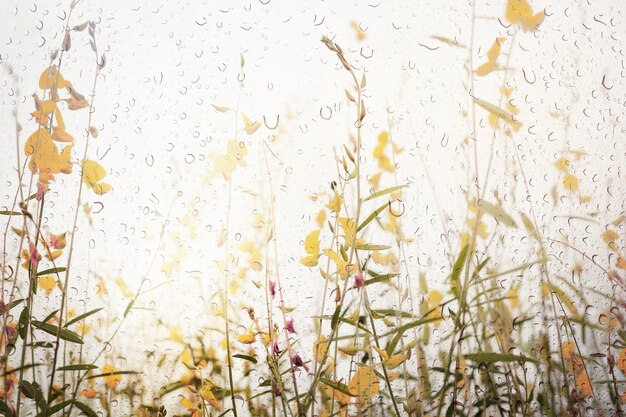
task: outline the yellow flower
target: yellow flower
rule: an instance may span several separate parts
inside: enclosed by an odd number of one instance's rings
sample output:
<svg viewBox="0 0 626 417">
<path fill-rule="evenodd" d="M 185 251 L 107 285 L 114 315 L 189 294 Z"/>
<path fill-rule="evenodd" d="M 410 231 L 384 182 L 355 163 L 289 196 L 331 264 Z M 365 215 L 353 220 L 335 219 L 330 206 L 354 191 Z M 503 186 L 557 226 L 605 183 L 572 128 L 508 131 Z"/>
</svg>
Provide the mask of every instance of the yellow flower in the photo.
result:
<svg viewBox="0 0 626 417">
<path fill-rule="evenodd" d="M 513 24 L 519 23 L 523 31 L 535 31 L 545 18 L 545 14 L 543 11 L 533 15 L 533 11 L 531 6 L 527 0 L 509 0 L 506 11 L 506 17 L 509 22 Z"/>
<path fill-rule="evenodd" d="M 46 276 L 39 277 L 39 282 L 38 284 L 39 288 L 45 291 L 46 295 L 50 295 L 52 291 L 57 285 L 57 279 L 50 275 L 46 275 Z"/>
<path fill-rule="evenodd" d="M 90 160 L 85 160 L 83 164 L 83 182 L 98 195 L 102 195 L 110 191 L 112 187 L 107 183 L 101 182 L 106 175 L 106 170 L 98 163 L 94 161 Z"/>
<path fill-rule="evenodd" d="M 122 381 L 122 376 L 118 374 L 113 374 L 120 371 L 113 366 L 107 364 L 101 368 L 102 374 L 108 374 L 103 377 L 107 387 L 112 390 L 116 388 L 118 384 Z"/>
<path fill-rule="evenodd" d="M 320 255 L 320 244 L 319 237 L 320 229 L 311 232 L 306 238 L 304 242 L 304 246 L 305 250 L 308 255 L 300 259 L 300 263 L 308 267 L 312 267 L 317 266 Z"/>
<path fill-rule="evenodd" d="M 590 396 L 592 391 L 591 386 L 591 382 L 586 372 L 581 372 L 581 373 L 576 379 L 576 386 L 578 390 L 580 395 L 584 397 Z"/>
<path fill-rule="evenodd" d="M 371 402 L 373 397 L 377 395 L 379 391 L 379 383 L 378 378 L 374 370 L 368 366 L 363 366 L 353 376 L 348 386 L 350 393 L 357 397 L 357 404 L 360 408 Z"/>
<path fill-rule="evenodd" d="M 626 374 L 626 348 L 623 348 L 620 352 L 617 363 L 617 367 L 624 373 Z"/>
</svg>

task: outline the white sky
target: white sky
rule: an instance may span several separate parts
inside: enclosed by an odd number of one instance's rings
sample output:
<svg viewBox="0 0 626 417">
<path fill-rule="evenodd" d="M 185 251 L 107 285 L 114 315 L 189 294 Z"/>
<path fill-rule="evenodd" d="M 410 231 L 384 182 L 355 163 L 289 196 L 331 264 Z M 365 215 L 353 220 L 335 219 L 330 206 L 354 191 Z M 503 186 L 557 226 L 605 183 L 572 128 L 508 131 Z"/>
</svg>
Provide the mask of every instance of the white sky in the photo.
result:
<svg viewBox="0 0 626 417">
<path fill-rule="evenodd" d="M 270 125 L 280 114 L 280 130 L 261 129 L 251 137 L 239 136 L 249 146 L 248 166 L 237 172 L 231 236 L 250 237 L 250 224 L 263 203 L 241 191 L 267 188 L 260 143 L 268 139 L 282 163 L 273 162 L 279 248 L 287 298 L 298 304 L 302 326 L 308 326 L 319 302 L 320 278 L 299 264 L 304 236 L 315 227 L 313 218 L 322 204 L 309 201 L 308 195 L 325 190 L 334 177 L 333 148 L 346 144 L 352 113 L 348 112 L 343 91 L 351 81 L 332 54 L 319 41 L 323 35 L 333 37 L 344 49 L 354 67 L 367 73 L 367 116 L 364 131 L 365 168 L 375 167 L 371 155 L 377 134 L 392 122 L 394 139 L 406 150 L 399 159 L 398 182 L 411 184 L 406 196 L 405 232 L 415 234 L 419 243 L 409 248 L 411 271 L 428 268 L 431 285 L 443 287 L 450 258 L 442 239 L 441 209 L 453 230 L 462 226 L 466 211 L 463 192 L 467 183 L 467 149 L 460 147 L 470 129 L 465 117 L 470 99 L 465 89 L 467 51 L 432 40 L 431 35 L 445 36 L 469 45 L 471 8 L 466 2 L 404 1 L 352 2 L 271 0 L 266 6 L 257 1 L 152 2 L 119 0 L 78 4 L 71 25 L 97 19 L 97 42 L 109 61 L 97 86 L 94 119 L 101 135 L 92 142 L 90 157 L 105 166 L 114 191 L 102 198 L 89 193 L 88 201 L 105 205 L 91 229 L 81 222 L 78 254 L 84 254 L 90 238 L 95 246 L 88 256 L 76 256 L 76 272 L 84 284 L 88 268 L 109 279 L 119 275 L 134 292 L 158 244 L 157 237 L 167 217 L 165 240 L 146 287 L 167 283 L 140 300 L 154 312 L 133 312 L 119 342 L 140 352 L 156 349 L 166 334 L 153 334 L 157 316 L 170 325 L 178 323 L 189 336 L 209 318 L 196 318 L 220 276 L 216 263 L 224 251 L 215 247 L 225 220 L 225 182 L 206 179 L 211 167 L 209 154 L 222 152 L 233 135 L 233 115 L 216 112 L 210 104 L 237 107 L 240 53 L 246 60 L 240 109 L 254 119 L 266 117 Z M 598 239 L 603 226 L 624 212 L 625 176 L 624 110 L 626 103 L 623 47 L 626 23 L 620 1 L 593 4 L 534 1 L 535 11 L 545 7 L 549 16 L 536 34 L 518 33 L 513 51 L 510 81 L 524 127 L 511 140 L 497 139 L 490 189 L 497 187 L 509 213 L 528 212 L 532 203 L 547 235 L 561 239 L 560 231 L 585 252 L 607 256 Z M 49 53 L 60 44 L 65 2 L 40 2 L 34 12 L 32 2 L 10 0 L 0 11 L 0 128 L 4 131 L 0 156 L 0 206 L 10 205 L 15 187 L 14 105 L 17 101 L 23 142 L 35 125 L 27 119 L 40 72 L 47 66 Z M 592 202 L 583 205 L 566 195 L 555 210 L 548 194 L 559 178 L 553 164 L 565 147 L 588 154 L 573 167 L 581 182 L 581 194 L 592 195 Z M 85 31 L 75 35 L 62 72 L 82 94 L 88 94 L 94 70 Z M 478 5 L 476 14 L 493 18 L 476 20 L 475 63 L 481 63 L 496 36 L 510 36 L 496 18 L 505 14 L 502 0 Z M 503 244 L 502 268 L 524 262 L 531 256 L 522 230 L 509 231 Z M 483 179 L 490 140 L 486 111 L 479 109 L 478 151 Z M 477 80 L 474 96 L 495 102 L 503 72 Z M 512 167 L 514 144 L 522 155 L 532 194 L 527 202 L 521 181 L 515 188 Z M 77 175 L 55 183 L 54 207 L 65 207 L 77 184 Z M 85 111 L 65 118 L 80 147 L 87 116 Z M 49 216 L 50 231 L 70 228 L 70 211 Z M 555 247 L 554 260 L 565 272 L 575 258 Z M 127 301 L 114 290 L 108 299 L 111 311 L 123 311 Z M 160 270 L 174 258 L 180 262 L 169 279 Z M 367 37 L 359 43 L 350 22 L 359 22 Z M 598 211 L 595 223 L 566 219 L 570 215 L 587 217 Z M 10 64 L 19 78 L 19 95 L 6 70 Z M 328 107 L 334 109 L 330 121 L 319 116 Z M 601 280 L 596 270 L 589 270 L 586 279 Z M 257 295 L 246 292 L 242 297 L 258 303 Z"/>
</svg>

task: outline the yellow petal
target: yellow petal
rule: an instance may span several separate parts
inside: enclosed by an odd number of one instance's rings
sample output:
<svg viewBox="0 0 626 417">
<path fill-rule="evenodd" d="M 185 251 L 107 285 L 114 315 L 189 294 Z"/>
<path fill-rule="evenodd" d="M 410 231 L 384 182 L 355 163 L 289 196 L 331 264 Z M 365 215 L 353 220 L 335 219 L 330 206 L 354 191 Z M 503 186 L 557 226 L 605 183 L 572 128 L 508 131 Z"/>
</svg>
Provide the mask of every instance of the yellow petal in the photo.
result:
<svg viewBox="0 0 626 417">
<path fill-rule="evenodd" d="M 359 24 L 355 21 L 351 21 L 351 26 L 355 33 L 356 39 L 359 41 L 365 40 L 366 34 L 363 30 L 362 31 Z"/>
<path fill-rule="evenodd" d="M 385 364 L 388 369 L 393 369 L 397 367 L 403 363 L 406 359 L 406 355 L 402 354 L 395 354 L 397 355 L 392 355 L 386 362 Z"/>
<path fill-rule="evenodd" d="M 64 142 L 66 143 L 73 142 L 73 137 L 68 133 L 64 130 L 59 129 L 61 128 L 55 126 L 53 129 L 52 139 L 58 142 Z"/>
<path fill-rule="evenodd" d="M 353 376 L 349 384 L 349 391 L 355 396 L 357 396 L 359 405 L 364 405 L 370 402 L 374 396 L 378 394 L 379 390 L 379 382 L 375 372 L 370 366 L 363 366 Z"/>
<path fill-rule="evenodd" d="M 325 207 L 329 209 L 333 212 L 338 213 L 340 212 L 343 201 L 342 197 L 336 192 L 334 192 L 334 196 L 333 197 Z"/>
<path fill-rule="evenodd" d="M 189 410 L 191 410 L 195 408 L 195 407 L 191 401 L 188 398 L 184 397 L 181 400 L 181 405 L 185 408 Z"/>
<path fill-rule="evenodd" d="M 86 183 L 90 183 L 94 184 L 102 180 L 106 175 L 106 170 L 98 163 L 92 160 L 85 160 L 83 164 L 83 179 Z"/>
<path fill-rule="evenodd" d="M 428 301 L 431 308 L 437 308 L 440 304 L 443 299 L 443 294 L 437 290 L 433 290 L 429 292 L 428 297 Z"/>
<path fill-rule="evenodd" d="M 317 255 L 311 255 L 304 257 L 300 259 L 300 263 L 305 266 L 310 267 L 314 267 L 318 265 L 318 261 L 320 256 L 319 254 Z"/>
<path fill-rule="evenodd" d="M 377 347 L 378 346 L 372 346 L 375 351 L 380 355 L 383 362 L 387 361 L 389 358 L 389 357 L 386 351 Z"/>
<path fill-rule="evenodd" d="M 59 156 L 59 172 L 66 174 L 70 174 L 72 171 L 72 164 L 70 161 L 71 157 L 71 153 L 73 146 L 73 144 L 64 147 Z"/>
<path fill-rule="evenodd" d="M 562 157 L 557 160 L 554 165 L 555 165 L 556 168 L 562 171 L 567 172 L 569 167 L 570 163 L 568 159 L 564 157 Z"/>
<path fill-rule="evenodd" d="M 210 384 L 206 384 L 202 387 L 201 394 L 205 401 L 207 401 L 211 407 L 212 407 L 218 410 L 218 411 L 221 410 L 221 406 L 219 402 L 214 395 L 211 389 L 212 388 L 212 384 L 208 383 Z"/>
<path fill-rule="evenodd" d="M 328 342 L 326 342 L 326 337 L 322 334 L 319 339 L 314 343 L 313 348 L 313 356 L 318 363 L 320 363 L 324 360 L 325 356 L 327 353 L 328 346 Z"/>
<path fill-rule="evenodd" d="M 120 383 L 122 379 L 122 375 L 116 374 L 118 375 L 110 375 L 104 376 L 104 381 L 108 388 L 113 389 Z M 106 365 L 101 368 L 102 374 L 114 373 L 120 370 L 110 365 Z"/>
<path fill-rule="evenodd" d="M 47 275 L 39 278 L 39 280 L 38 287 L 43 290 L 45 291 L 46 295 L 50 295 L 53 289 L 56 287 L 57 283 L 56 279 L 52 276 L 51 275 Z"/>
<path fill-rule="evenodd" d="M 579 181 L 577 177 L 575 175 L 571 174 L 567 174 L 564 176 L 563 183 L 564 187 L 571 192 L 577 192 L 579 188 Z"/>
<path fill-rule="evenodd" d="M 51 140 L 51 136 L 47 130 L 43 128 L 39 128 L 39 129 L 29 136 L 26 142 L 24 150 L 26 156 L 33 155 L 40 146 L 42 142 L 47 140 Z"/>
<path fill-rule="evenodd" d="M 246 333 L 239 336 L 238 337 L 238 341 L 241 343 L 247 344 L 251 344 L 255 342 L 255 335 L 251 333 Z"/>
<path fill-rule="evenodd" d="M 501 47 L 504 42 L 505 42 L 506 38 L 502 37 L 497 37 L 496 39 L 487 53 L 488 60 L 493 61 L 497 60 L 501 52 Z"/>
<path fill-rule="evenodd" d="M 312 231 L 305 240 L 304 245 L 305 250 L 308 254 L 315 255 L 320 254 L 320 243 L 319 239 L 320 229 Z"/>
<path fill-rule="evenodd" d="M 261 125 L 259 121 L 252 122 L 246 115 L 242 113 L 242 115 L 244 122 L 245 127 L 244 128 L 245 132 L 249 135 L 252 135 Z"/>
<path fill-rule="evenodd" d="M 52 66 L 43 71 L 40 77 L 39 82 L 39 88 L 44 89 L 49 89 L 54 88 L 56 83 L 56 88 L 66 88 L 66 82 L 56 67 Z"/>
<path fill-rule="evenodd" d="M 316 224 L 321 228 L 326 220 L 327 217 L 326 212 L 326 211 L 322 209 L 322 210 L 319 211 L 317 216 L 316 217 Z"/>
<path fill-rule="evenodd" d="M 608 245 L 610 249 L 615 251 L 617 248 L 615 242 L 615 241 L 619 239 L 619 235 L 614 231 L 610 229 L 604 231 L 601 236 L 602 240 Z"/>
<path fill-rule="evenodd" d="M 52 261 L 55 260 L 63 254 L 62 250 L 53 250 L 55 251 L 51 251 L 50 254 L 45 254 L 46 258 Z"/>
<path fill-rule="evenodd" d="M 92 184 L 92 188 L 94 192 L 98 195 L 103 195 L 109 192 L 112 188 L 110 184 L 102 182 L 98 182 L 100 183 Z"/>
<path fill-rule="evenodd" d="M 349 356 L 354 356 L 358 351 L 357 347 L 353 345 L 348 345 L 350 346 L 342 347 L 337 348 L 343 353 Z"/>
<path fill-rule="evenodd" d="M 494 71 L 500 67 L 496 61 L 487 61 L 487 62 L 478 67 L 475 72 L 477 76 L 484 76 Z"/>
<path fill-rule="evenodd" d="M 518 22 L 524 31 L 534 31 L 543 21 L 545 17 L 545 12 L 540 12 L 534 15 L 531 6 L 527 0 L 509 0 L 506 11 L 506 17 L 508 21 L 514 24 Z"/>
</svg>

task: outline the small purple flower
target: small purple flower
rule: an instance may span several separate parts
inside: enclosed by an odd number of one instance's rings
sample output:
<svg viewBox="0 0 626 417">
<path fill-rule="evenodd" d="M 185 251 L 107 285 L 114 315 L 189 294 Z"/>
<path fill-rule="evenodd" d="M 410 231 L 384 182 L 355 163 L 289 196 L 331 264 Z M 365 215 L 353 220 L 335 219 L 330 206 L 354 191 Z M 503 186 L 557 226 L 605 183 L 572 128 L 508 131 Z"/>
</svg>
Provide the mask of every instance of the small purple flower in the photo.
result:
<svg viewBox="0 0 626 417">
<path fill-rule="evenodd" d="M 6 325 L 8 326 L 5 326 L 5 331 L 7 338 L 7 340 L 11 340 L 15 335 L 17 332 L 17 331 L 14 327 L 10 326 Z"/>
<path fill-rule="evenodd" d="M 41 201 L 43 198 L 45 191 L 45 185 L 40 182 L 37 183 L 37 188 L 36 199 L 37 201 Z"/>
<path fill-rule="evenodd" d="M 301 357 L 297 354 L 293 354 L 290 358 L 292 366 L 299 367 L 304 367 L 304 368 L 308 373 L 309 369 L 304 362 Z"/>
<path fill-rule="evenodd" d="M 273 300 L 276 294 L 276 282 L 274 281 L 270 281 L 269 284 L 269 285 L 270 294 L 272 298 Z"/>
<path fill-rule="evenodd" d="M 356 289 L 359 289 L 363 287 L 364 285 L 364 280 L 363 276 L 361 272 L 358 272 L 358 273 L 354 275 L 354 286 L 352 286 Z"/>
<path fill-rule="evenodd" d="M 270 346 L 271 344 L 271 349 L 273 354 L 276 356 L 280 355 L 281 351 L 281 349 L 280 349 L 277 341 L 276 340 L 272 340 Z"/>
<path fill-rule="evenodd" d="M 282 395 L 282 391 L 279 386 L 279 385 L 272 381 L 272 387 L 274 396 L 278 397 Z"/>
<path fill-rule="evenodd" d="M 289 319 L 285 324 L 285 328 L 289 333 L 294 334 L 296 333 L 294 326 L 294 321 L 293 319 Z"/>
<path fill-rule="evenodd" d="M 34 270 L 36 270 L 41 257 L 36 246 L 36 245 L 31 242 L 30 244 L 29 242 L 30 262 L 30 267 Z"/>
</svg>

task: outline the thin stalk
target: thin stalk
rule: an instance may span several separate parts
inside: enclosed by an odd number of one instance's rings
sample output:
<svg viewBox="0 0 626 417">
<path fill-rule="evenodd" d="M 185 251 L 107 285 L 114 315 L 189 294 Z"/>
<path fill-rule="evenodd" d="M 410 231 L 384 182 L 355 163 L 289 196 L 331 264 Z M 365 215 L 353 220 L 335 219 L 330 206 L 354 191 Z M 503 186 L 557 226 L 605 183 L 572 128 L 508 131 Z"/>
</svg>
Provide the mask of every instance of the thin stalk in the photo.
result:
<svg viewBox="0 0 626 417">
<path fill-rule="evenodd" d="M 53 385 L 59 353 L 60 341 L 60 335 L 63 325 L 65 311 L 65 307 L 67 302 L 67 291 L 68 287 L 76 233 L 76 229 L 78 221 L 78 216 L 80 211 L 83 186 L 82 175 L 79 183 L 75 206 L 75 210 L 74 214 L 73 223 L 68 252 L 68 259 L 67 261 L 59 317 L 59 322 L 55 339 L 55 344 L 50 381 L 48 389 L 48 406 L 52 397 Z M 99 76 L 100 70 L 96 51 L 95 73 L 92 88 L 91 98 L 89 106 L 88 126 L 91 126 L 97 82 Z M 87 133 L 82 161 L 86 161 L 89 147 L 89 140 L 91 136 L 90 129 L 87 129 Z M 45 411 L 44 417 L 48 417 L 49 407 Z"/>
</svg>

